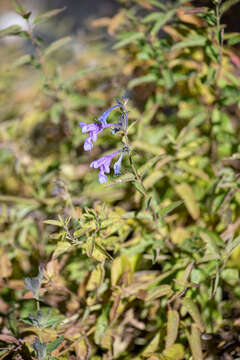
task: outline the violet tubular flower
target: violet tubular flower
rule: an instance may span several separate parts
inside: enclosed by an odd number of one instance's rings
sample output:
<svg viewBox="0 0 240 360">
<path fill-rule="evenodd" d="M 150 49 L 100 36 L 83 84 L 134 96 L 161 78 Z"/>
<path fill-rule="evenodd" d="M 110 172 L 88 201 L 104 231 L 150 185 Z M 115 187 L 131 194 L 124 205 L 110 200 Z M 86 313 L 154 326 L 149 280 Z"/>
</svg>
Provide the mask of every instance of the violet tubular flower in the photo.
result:
<svg viewBox="0 0 240 360">
<path fill-rule="evenodd" d="M 108 124 L 106 123 L 105 125 L 101 123 L 86 124 L 82 122 L 79 122 L 79 126 L 80 125 L 82 129 L 82 133 L 88 133 L 89 135 L 87 139 L 85 140 L 84 145 L 84 150 L 87 151 L 88 151 L 92 150 L 93 146 L 93 143 L 96 142 L 97 139 L 97 135 L 104 129 L 112 126 L 112 124 Z"/>
<path fill-rule="evenodd" d="M 120 107 L 120 105 L 118 104 L 111 107 L 102 114 L 98 119 L 98 123 L 88 124 L 81 122 L 79 122 L 79 126 L 80 125 L 82 129 L 82 133 L 88 133 L 89 135 L 87 139 L 85 140 L 84 145 L 84 151 L 88 151 L 92 150 L 93 146 L 93 143 L 96 142 L 98 134 L 106 128 L 113 126 L 117 124 L 109 124 L 107 123 L 107 119 L 110 114 L 115 108 Z"/>
<path fill-rule="evenodd" d="M 115 105 L 106 110 L 98 119 L 98 121 L 104 125 L 104 126 L 107 125 L 107 119 L 110 114 L 115 108 L 120 107 L 120 105 L 118 104 L 116 105 Z"/>
<path fill-rule="evenodd" d="M 119 158 L 118 161 L 115 162 L 114 167 L 114 174 L 116 175 L 120 175 L 121 170 L 122 160 L 124 154 L 124 150 L 123 152 L 122 150 Z"/>
<path fill-rule="evenodd" d="M 120 150 L 113 153 L 102 157 L 97 160 L 93 161 L 90 165 L 91 168 L 99 168 L 99 183 L 102 184 L 106 183 L 107 179 L 107 177 L 105 173 L 109 174 L 110 172 L 110 165 L 112 160 L 115 156 L 121 152 Z"/>
</svg>

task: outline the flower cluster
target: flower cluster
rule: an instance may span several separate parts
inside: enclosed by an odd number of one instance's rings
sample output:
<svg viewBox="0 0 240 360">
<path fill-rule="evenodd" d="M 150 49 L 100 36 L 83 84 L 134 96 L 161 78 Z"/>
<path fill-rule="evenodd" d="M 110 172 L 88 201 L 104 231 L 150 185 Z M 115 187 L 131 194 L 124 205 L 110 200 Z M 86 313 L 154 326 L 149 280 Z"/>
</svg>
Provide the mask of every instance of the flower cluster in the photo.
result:
<svg viewBox="0 0 240 360">
<path fill-rule="evenodd" d="M 110 127 L 113 129 L 112 132 L 115 133 L 121 130 L 126 130 L 128 126 L 128 118 L 126 110 L 124 105 L 121 100 L 118 100 L 116 105 L 113 106 L 108 109 L 97 119 L 97 123 L 89 124 L 78 122 L 82 129 L 82 133 L 88 133 L 88 137 L 86 139 L 84 143 L 84 151 L 90 151 L 93 147 L 93 143 L 97 141 L 97 135 L 105 129 Z M 109 174 L 110 172 L 110 167 L 112 159 L 117 155 L 120 154 L 119 159 L 115 162 L 114 167 L 114 174 L 119 176 L 121 169 L 121 165 L 123 156 L 126 149 L 116 151 L 111 154 L 102 157 L 97 160 L 93 161 L 90 165 L 91 168 L 99 168 L 99 183 L 102 184 L 106 183 L 107 179 L 106 173 Z M 108 123 L 107 121 L 110 114 L 115 108 L 119 108 L 121 111 L 121 116 L 118 123 Z"/>
</svg>

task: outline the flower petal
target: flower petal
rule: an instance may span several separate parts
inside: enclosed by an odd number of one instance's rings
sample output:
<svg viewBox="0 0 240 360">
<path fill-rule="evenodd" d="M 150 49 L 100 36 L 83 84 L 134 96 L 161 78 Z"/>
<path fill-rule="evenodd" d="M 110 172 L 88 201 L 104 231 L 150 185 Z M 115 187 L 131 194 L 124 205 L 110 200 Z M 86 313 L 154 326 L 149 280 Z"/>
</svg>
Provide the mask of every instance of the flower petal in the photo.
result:
<svg viewBox="0 0 240 360">
<path fill-rule="evenodd" d="M 98 119 L 98 122 L 99 120 L 102 124 L 103 122 L 103 125 L 107 125 L 107 119 L 111 112 L 112 111 L 116 108 L 120 106 L 121 105 L 115 105 L 111 107 L 104 112 Z"/>
<path fill-rule="evenodd" d="M 106 183 L 107 181 L 107 176 L 103 173 L 105 172 L 100 171 L 99 174 L 99 183 L 102 184 Z"/>
<path fill-rule="evenodd" d="M 92 150 L 93 146 L 92 141 L 91 143 L 91 138 L 89 137 L 85 140 L 84 145 L 84 150 L 87 151 L 88 151 Z"/>
</svg>

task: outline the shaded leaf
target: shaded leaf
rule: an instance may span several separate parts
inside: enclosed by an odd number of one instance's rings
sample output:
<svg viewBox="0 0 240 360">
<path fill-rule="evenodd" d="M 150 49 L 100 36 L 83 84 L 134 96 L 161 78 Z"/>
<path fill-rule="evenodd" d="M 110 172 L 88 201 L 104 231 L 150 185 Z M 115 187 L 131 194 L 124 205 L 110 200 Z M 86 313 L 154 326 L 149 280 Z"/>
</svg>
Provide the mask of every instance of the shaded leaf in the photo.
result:
<svg viewBox="0 0 240 360">
<path fill-rule="evenodd" d="M 227 0 L 221 5 L 220 10 L 221 15 L 223 14 L 227 11 L 233 6 L 239 3 L 239 0 Z"/>
<path fill-rule="evenodd" d="M 64 340 L 64 336 L 59 336 L 59 337 L 55 339 L 55 340 L 48 344 L 47 345 L 47 349 L 46 347 L 47 354 L 51 354 Z"/>
<path fill-rule="evenodd" d="M 184 202 L 180 200 L 181 201 L 176 201 L 165 207 L 161 209 L 160 208 L 159 215 L 161 217 L 165 217 L 167 215 L 182 204 Z"/>
<path fill-rule="evenodd" d="M 29 55 L 24 55 L 22 56 L 15 61 L 14 62 L 11 67 L 11 68 L 15 68 L 25 65 L 30 64 L 32 60 L 32 57 Z"/>
<path fill-rule="evenodd" d="M 145 348 L 141 354 L 142 356 L 147 357 L 152 353 L 156 352 L 159 346 L 161 335 L 160 330 L 153 338 L 150 342 Z"/>
<path fill-rule="evenodd" d="M 52 43 L 51 44 L 50 46 L 46 48 L 44 52 L 44 56 L 46 57 L 50 55 L 54 52 L 58 50 L 62 47 L 69 43 L 72 39 L 72 38 L 68 36 L 60 39 Z"/>
</svg>

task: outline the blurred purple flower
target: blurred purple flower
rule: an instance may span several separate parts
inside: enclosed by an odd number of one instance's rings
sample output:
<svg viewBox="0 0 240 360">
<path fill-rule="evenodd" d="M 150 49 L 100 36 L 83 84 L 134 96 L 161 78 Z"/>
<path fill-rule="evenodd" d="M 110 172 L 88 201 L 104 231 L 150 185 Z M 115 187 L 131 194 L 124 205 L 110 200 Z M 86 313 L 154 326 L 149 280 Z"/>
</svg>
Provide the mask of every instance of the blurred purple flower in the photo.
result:
<svg viewBox="0 0 240 360">
<path fill-rule="evenodd" d="M 109 174 L 110 172 L 110 165 L 113 158 L 114 157 L 119 153 L 121 152 L 120 150 L 113 153 L 102 157 L 97 160 L 93 161 L 90 165 L 91 168 L 99 168 L 99 183 L 102 184 L 106 183 L 107 179 L 107 177 L 105 174 L 105 173 Z"/>
<path fill-rule="evenodd" d="M 90 151 L 93 147 L 93 141 L 94 143 L 97 139 L 97 135 L 104 129 L 112 126 L 112 124 L 95 123 L 91 124 L 86 124 L 82 122 L 79 122 L 79 126 L 80 125 L 82 129 L 82 133 L 89 133 L 89 137 L 85 140 L 84 145 L 84 150 L 86 151 Z"/>
</svg>

